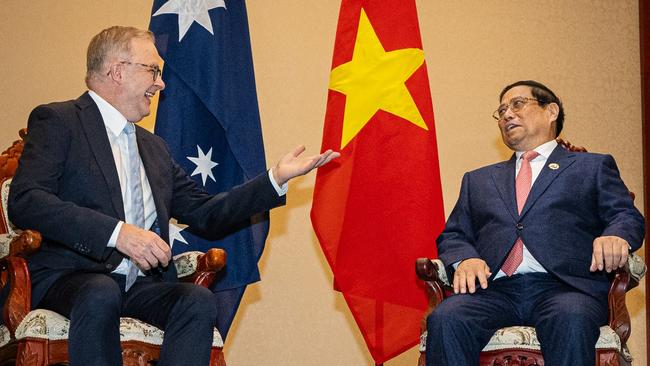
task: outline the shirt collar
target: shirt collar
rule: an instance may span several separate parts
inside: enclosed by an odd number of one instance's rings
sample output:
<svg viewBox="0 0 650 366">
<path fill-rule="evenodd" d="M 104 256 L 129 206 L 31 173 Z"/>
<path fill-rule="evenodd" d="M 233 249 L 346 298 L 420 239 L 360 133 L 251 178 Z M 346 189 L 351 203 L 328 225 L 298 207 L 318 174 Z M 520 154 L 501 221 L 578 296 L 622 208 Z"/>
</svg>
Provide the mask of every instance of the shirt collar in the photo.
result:
<svg viewBox="0 0 650 366">
<path fill-rule="evenodd" d="M 533 150 L 539 153 L 539 155 L 543 157 L 544 159 L 548 159 L 548 158 L 558 144 L 556 140 L 554 139 L 543 144 L 538 146 L 534 149 Z M 517 151 L 515 152 L 517 161 L 519 160 L 525 151 Z M 538 158 L 533 159 L 534 160 Z"/>
<path fill-rule="evenodd" d="M 113 106 L 108 102 L 92 90 L 89 90 L 88 92 L 90 96 L 95 102 L 99 110 L 106 128 L 110 130 L 115 136 L 119 136 L 128 122 L 126 118 Z"/>
</svg>

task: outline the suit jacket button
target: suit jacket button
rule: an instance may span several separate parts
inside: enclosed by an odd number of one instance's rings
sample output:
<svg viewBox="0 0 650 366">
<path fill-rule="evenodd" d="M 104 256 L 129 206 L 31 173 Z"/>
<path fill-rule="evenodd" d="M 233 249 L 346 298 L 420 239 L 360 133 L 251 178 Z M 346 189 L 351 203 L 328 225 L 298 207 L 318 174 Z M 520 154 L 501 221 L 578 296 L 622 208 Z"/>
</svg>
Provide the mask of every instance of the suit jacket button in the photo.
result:
<svg viewBox="0 0 650 366">
<path fill-rule="evenodd" d="M 519 222 L 516 226 L 517 230 L 523 230 L 524 226 L 523 223 Z"/>
<path fill-rule="evenodd" d="M 112 270 L 114 266 L 112 264 L 108 263 L 105 265 L 106 269 L 111 270 Z"/>
</svg>

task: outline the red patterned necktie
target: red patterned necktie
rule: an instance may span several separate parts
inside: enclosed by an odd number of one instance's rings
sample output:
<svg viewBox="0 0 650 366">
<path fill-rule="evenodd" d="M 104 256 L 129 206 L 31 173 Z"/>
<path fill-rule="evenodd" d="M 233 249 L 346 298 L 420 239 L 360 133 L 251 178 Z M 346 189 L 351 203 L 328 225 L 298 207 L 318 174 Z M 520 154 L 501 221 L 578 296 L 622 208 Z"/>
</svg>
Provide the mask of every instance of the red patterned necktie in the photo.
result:
<svg viewBox="0 0 650 366">
<path fill-rule="evenodd" d="M 535 151 L 527 151 L 521 156 L 522 160 L 522 164 L 516 179 L 516 194 L 518 213 L 521 213 L 523 207 L 526 201 L 530 191 L 532 180 L 532 170 L 529 162 L 540 154 Z M 521 263 L 523 259 L 523 242 L 520 237 L 519 237 L 507 257 L 501 269 L 507 276 L 511 276 L 514 273 Z"/>
</svg>

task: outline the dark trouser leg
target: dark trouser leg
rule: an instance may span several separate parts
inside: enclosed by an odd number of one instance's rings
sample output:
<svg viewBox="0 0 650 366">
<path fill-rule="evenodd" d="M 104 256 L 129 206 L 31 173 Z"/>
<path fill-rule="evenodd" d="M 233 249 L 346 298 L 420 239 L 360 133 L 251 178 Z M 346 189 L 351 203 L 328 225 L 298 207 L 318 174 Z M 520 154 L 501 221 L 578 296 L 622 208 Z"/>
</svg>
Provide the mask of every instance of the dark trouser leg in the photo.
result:
<svg viewBox="0 0 650 366">
<path fill-rule="evenodd" d="M 209 361 L 213 330 L 216 320 L 216 304 L 214 296 L 210 290 L 194 284 L 157 282 L 149 279 L 139 279 L 125 295 L 123 316 L 134 317 L 156 326 L 164 330 L 165 334 L 158 366 L 197 366 L 208 365 Z"/>
<path fill-rule="evenodd" d="M 122 298 L 122 293 L 116 282 L 108 275 L 92 273 L 74 273 L 62 277 L 53 285 L 39 305 L 39 307 L 52 310 L 70 319 L 68 350 L 71 366 L 121 366 L 122 362 L 119 335 L 119 321 Z"/>
<path fill-rule="evenodd" d="M 479 353 L 497 329 L 520 322 L 519 312 L 510 300 L 509 294 L 518 292 L 518 279 L 506 279 L 490 282 L 486 290 L 479 289 L 475 294 L 461 294 L 452 296 L 444 300 L 440 305 L 427 319 L 427 326 L 428 332 L 426 350 L 427 366 L 446 366 L 450 365 L 467 366 L 478 365 Z"/>
<path fill-rule="evenodd" d="M 556 366 L 593 366 L 595 362 L 595 345 L 600 334 L 599 327 L 607 322 L 607 306 L 606 299 L 598 300 L 593 297 L 577 291 L 559 282 L 555 289 L 547 291 L 544 296 L 540 296 L 531 314 L 541 346 L 545 364 Z"/>
</svg>

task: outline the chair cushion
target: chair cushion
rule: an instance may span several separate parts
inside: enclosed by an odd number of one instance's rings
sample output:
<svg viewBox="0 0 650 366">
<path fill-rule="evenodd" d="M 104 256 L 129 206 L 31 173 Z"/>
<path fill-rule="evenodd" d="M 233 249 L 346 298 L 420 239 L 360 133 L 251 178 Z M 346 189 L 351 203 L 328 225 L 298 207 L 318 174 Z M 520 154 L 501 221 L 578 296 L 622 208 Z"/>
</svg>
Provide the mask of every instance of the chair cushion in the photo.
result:
<svg viewBox="0 0 650 366">
<path fill-rule="evenodd" d="M 197 270 L 198 262 L 198 257 L 203 254 L 203 252 L 197 251 L 189 251 L 176 255 L 173 259 L 177 272 L 177 277 L 180 278 L 193 274 Z"/>
<path fill-rule="evenodd" d="M 436 264 L 438 269 L 437 272 L 439 278 L 442 283 L 447 286 L 451 286 L 451 284 L 447 276 L 447 272 L 446 272 L 444 263 L 439 259 L 433 259 L 432 261 Z"/>
<path fill-rule="evenodd" d="M 18 235 L 16 234 L 0 234 L 0 258 L 2 258 L 8 255 L 10 251 L 10 244 L 13 239 Z"/>
<path fill-rule="evenodd" d="M 631 253 L 628 257 L 628 263 L 630 271 L 630 275 L 637 281 L 639 281 L 643 278 L 646 273 L 647 268 L 644 261 L 640 256 L 635 253 Z"/>
<path fill-rule="evenodd" d="M 482 351 L 494 351 L 506 349 L 517 349 L 540 350 L 540 346 L 534 327 L 516 326 L 499 329 L 492 337 Z M 619 336 L 608 326 L 602 326 L 600 329 L 600 335 L 595 348 L 598 349 L 612 349 L 625 354 L 627 350 L 622 348 Z M 427 332 L 425 331 L 420 338 L 420 351 L 423 352 L 426 350 L 426 342 Z"/>
<path fill-rule="evenodd" d="M 4 219 L 8 224 L 8 228 L 7 229 L 9 234 L 16 234 L 16 229 L 10 221 L 9 221 L 7 208 L 8 202 L 10 184 L 12 180 L 11 178 L 6 180 L 1 184 L 0 190 L 0 200 L 2 207 L 2 212 Z"/>
<path fill-rule="evenodd" d="M 30 312 L 19 325 L 16 331 L 16 339 L 32 338 L 36 338 L 52 340 L 64 340 L 68 338 L 69 320 L 55 312 L 43 309 L 38 309 Z M 156 345 L 161 345 L 163 340 L 164 332 L 158 328 L 136 319 L 123 317 L 120 322 L 120 337 L 121 341 L 138 341 L 149 344 Z M 213 334 L 213 347 L 223 348 L 223 341 L 216 327 Z"/>
<path fill-rule="evenodd" d="M 9 329 L 4 325 L 0 325 L 0 347 L 1 347 L 7 344 L 11 341 L 11 337 Z"/>
</svg>

